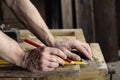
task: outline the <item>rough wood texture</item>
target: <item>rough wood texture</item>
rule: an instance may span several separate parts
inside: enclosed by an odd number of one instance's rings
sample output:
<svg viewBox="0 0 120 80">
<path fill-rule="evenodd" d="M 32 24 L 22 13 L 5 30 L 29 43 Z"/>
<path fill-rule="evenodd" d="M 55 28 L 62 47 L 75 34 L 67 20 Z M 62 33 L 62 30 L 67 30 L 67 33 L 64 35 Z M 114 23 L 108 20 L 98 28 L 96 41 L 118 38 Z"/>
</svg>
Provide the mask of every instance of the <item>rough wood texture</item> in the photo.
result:
<svg viewBox="0 0 120 80">
<path fill-rule="evenodd" d="M 27 71 L 11 65 L 12 66 L 8 65 L 10 66 L 2 66 L 1 64 L 0 69 L 0 77 L 38 77 L 53 76 L 72 76 L 79 75 L 80 71 L 79 73 L 80 69 L 79 65 L 72 65 L 61 67 L 53 71 L 49 72 L 32 73 Z M 75 35 L 75 30 L 71 30 L 70 33 L 69 31 L 70 30 L 63 31 L 63 34 L 57 33 L 60 31 L 58 30 L 55 31 L 50 31 L 54 34 L 56 34 L 53 36 L 57 36 L 56 38 L 60 39 L 58 36 L 64 35 L 63 36 L 63 38 L 60 38 L 62 39 L 72 38 L 71 37 L 71 36 L 75 37 L 74 33 Z M 33 36 L 30 32 L 26 30 L 23 30 L 19 33 L 21 33 L 21 39 L 28 38 L 29 38 L 38 42 L 40 41 L 38 40 L 37 40 L 35 36 Z M 25 43 L 21 43 L 20 45 L 28 49 L 35 48 L 30 45 Z M 70 34 L 72 33 L 72 35 L 68 35 Z M 68 31 L 68 34 L 67 32 L 65 31 Z"/>
<path fill-rule="evenodd" d="M 88 65 L 80 66 L 81 70 L 80 71 L 80 76 L 78 77 L 52 77 L 54 78 L 49 77 L 45 80 L 68 80 L 66 79 L 71 80 L 107 80 L 107 71 L 108 73 L 107 65 L 106 64 L 103 56 L 99 45 L 98 43 L 91 43 L 90 46 L 92 50 L 93 56 L 93 57 L 95 61 L 90 61 Z"/>
<path fill-rule="evenodd" d="M 99 46 L 99 44 L 95 43 L 91 43 L 90 45 L 91 47 L 94 59 L 94 61 L 87 61 L 90 63 L 87 65 L 80 65 L 82 66 L 76 65 L 70 65 L 63 68 L 60 68 L 54 71 L 47 73 L 49 72 L 43 73 L 31 73 L 17 67 L 14 67 L 16 68 L 10 66 L 8 67 L 9 66 L 3 67 L 1 65 L 0 70 L 0 77 L 29 77 L 43 77 L 43 76 L 45 77 L 41 79 L 44 80 L 67 80 L 65 79 L 72 80 L 106 80 L 106 76 L 108 71 L 107 72 L 107 67 L 102 54 L 101 50 Z M 66 29 L 62 30 L 56 29 L 58 30 L 51 30 L 52 34 L 54 35 L 56 39 L 62 40 L 71 38 L 75 38 L 83 42 L 87 42 L 86 41 L 84 37 L 84 35 L 81 29 Z M 37 42 L 39 42 L 39 40 L 36 40 L 36 37 L 28 31 L 26 30 L 21 30 L 21 39 L 29 38 Z M 19 44 L 24 47 L 30 49 L 35 47 L 29 46 L 31 45 L 24 43 Z M 77 76 L 74 75 L 78 75 L 79 72 L 80 74 L 81 75 Z M 2 75 L 1 73 L 2 71 Z"/>
<path fill-rule="evenodd" d="M 108 71 L 106 63 L 104 58 L 100 47 L 98 43 L 91 43 L 90 46 L 92 50 L 93 56 L 99 71 L 99 80 L 106 80 L 107 78 L 107 76 L 108 72 L 107 74 Z"/>
<path fill-rule="evenodd" d="M 80 71 L 80 76 L 78 77 L 64 77 L 66 76 L 62 77 L 58 77 L 60 76 L 56 77 L 46 77 L 45 80 L 67 80 L 65 79 L 72 80 L 106 80 L 106 76 L 108 71 L 107 70 L 107 66 L 104 60 L 101 50 L 99 46 L 100 45 L 96 43 L 92 43 L 90 44 L 93 54 L 93 58 L 94 56 L 95 61 L 89 61 L 89 65 L 84 65 L 80 66 L 81 70 Z M 52 34 L 57 37 L 54 38 L 61 40 L 65 40 L 71 38 L 75 38 L 83 42 L 86 42 L 84 35 L 81 29 L 65 29 L 61 30 L 57 29 L 55 30 L 51 30 Z M 24 39 L 25 37 L 25 35 L 30 34 L 26 37 L 33 39 L 31 40 L 35 40 L 35 36 L 34 38 L 33 35 L 29 32 L 24 30 L 23 29 L 21 33 L 25 34 L 20 36 L 23 36 L 20 38 Z M 27 47 L 29 45 L 27 44 L 25 45 L 23 45 Z M 37 42 L 39 42 L 38 40 Z"/>
<path fill-rule="evenodd" d="M 25 70 L 12 65 L 3 65 L 5 66 L 0 65 L 0 77 L 6 78 L 5 77 L 11 78 L 14 77 L 18 78 L 21 77 L 21 78 L 24 77 L 41 77 L 52 76 L 50 77 L 57 76 L 62 76 L 60 77 L 65 76 L 72 76 L 79 75 L 80 71 L 79 73 L 80 69 L 79 65 L 71 65 L 67 66 L 67 65 L 63 67 L 59 67 L 59 68 L 53 71 L 46 72 L 42 72 L 36 73 L 29 72 Z"/>
</svg>

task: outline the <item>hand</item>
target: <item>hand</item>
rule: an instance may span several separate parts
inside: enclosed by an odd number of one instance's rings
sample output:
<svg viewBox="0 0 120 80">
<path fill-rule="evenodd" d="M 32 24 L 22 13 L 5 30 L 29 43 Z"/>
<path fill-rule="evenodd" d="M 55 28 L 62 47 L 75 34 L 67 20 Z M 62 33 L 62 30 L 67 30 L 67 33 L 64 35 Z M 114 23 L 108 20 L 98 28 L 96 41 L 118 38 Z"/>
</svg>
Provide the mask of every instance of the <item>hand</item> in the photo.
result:
<svg viewBox="0 0 120 80">
<path fill-rule="evenodd" d="M 75 39 L 73 39 L 69 40 L 60 42 L 56 42 L 56 43 L 55 47 L 61 49 L 67 56 L 68 57 L 74 60 L 81 60 L 81 58 L 77 55 L 71 52 L 72 49 L 76 49 L 87 57 L 88 59 L 93 60 L 92 58 L 92 54 L 91 49 L 89 45 L 89 44 L 82 42 L 79 41 Z"/>
<path fill-rule="evenodd" d="M 38 48 L 28 51 L 25 55 L 23 62 L 23 67 L 29 70 L 30 71 L 34 72 L 45 71 L 49 71 L 53 70 L 59 66 L 59 64 L 63 64 L 62 65 L 64 64 L 64 60 L 62 59 L 66 59 L 67 56 L 60 50 L 56 48 L 46 47 L 42 47 L 44 48 Z"/>
</svg>

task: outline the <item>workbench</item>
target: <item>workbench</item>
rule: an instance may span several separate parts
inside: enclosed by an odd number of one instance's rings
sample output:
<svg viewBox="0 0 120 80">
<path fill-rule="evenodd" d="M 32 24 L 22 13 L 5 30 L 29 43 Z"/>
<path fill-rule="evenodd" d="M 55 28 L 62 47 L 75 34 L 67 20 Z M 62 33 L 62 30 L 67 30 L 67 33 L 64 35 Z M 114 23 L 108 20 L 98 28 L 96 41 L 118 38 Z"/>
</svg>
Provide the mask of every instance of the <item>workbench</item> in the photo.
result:
<svg viewBox="0 0 120 80">
<path fill-rule="evenodd" d="M 53 71 L 47 72 L 33 73 L 25 70 L 21 68 L 17 67 L 13 65 L 0 65 L 0 77 L 4 77 L 4 80 L 10 79 L 14 80 L 32 80 L 34 76 L 35 77 L 37 77 L 33 79 L 39 79 L 37 78 L 44 80 L 75 80 L 106 80 L 106 78 L 108 71 L 107 66 L 105 62 L 104 58 L 101 51 L 100 47 L 98 43 L 90 43 L 90 46 L 92 50 L 94 61 L 89 61 L 88 63 L 90 64 L 86 65 L 67 65 L 63 67 L 59 67 L 59 68 Z M 83 42 L 86 42 L 82 29 L 57 29 L 55 30 L 50 30 L 51 32 L 55 37 L 55 39 L 60 40 L 65 40 L 75 38 Z M 30 39 L 38 43 L 42 44 L 34 35 L 27 30 L 22 30 L 21 29 L 20 34 L 21 39 L 29 38 Z M 31 49 L 36 48 L 30 45 L 25 43 L 26 42 L 21 42 L 20 45 L 25 48 L 27 49 Z M 0 80 L 3 80 L 3 78 L 0 78 Z"/>
</svg>

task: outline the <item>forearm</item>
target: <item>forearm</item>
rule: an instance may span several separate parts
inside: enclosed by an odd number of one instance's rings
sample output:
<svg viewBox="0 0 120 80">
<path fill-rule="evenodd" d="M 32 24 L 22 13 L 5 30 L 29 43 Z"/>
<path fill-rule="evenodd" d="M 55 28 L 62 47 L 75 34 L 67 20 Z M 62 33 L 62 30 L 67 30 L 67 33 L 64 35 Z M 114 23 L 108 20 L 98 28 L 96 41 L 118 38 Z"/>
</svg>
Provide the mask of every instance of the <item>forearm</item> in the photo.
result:
<svg viewBox="0 0 120 80">
<path fill-rule="evenodd" d="M 19 44 L 12 39 L 7 36 L 1 31 L 0 32 L 0 58 L 1 58 L 9 62 L 18 66 L 20 66 L 22 64 L 23 58 L 25 54 L 25 52 L 19 45 Z"/>
<path fill-rule="evenodd" d="M 8 5 L 20 20 L 32 33 L 38 37 L 38 39 L 40 39 L 45 45 L 49 46 L 53 46 L 55 43 L 54 37 L 53 37 L 48 28 L 46 24 L 37 10 L 30 1 L 31 0 L 12 0 L 12 2 L 9 2 L 9 0 L 5 0 Z"/>
</svg>

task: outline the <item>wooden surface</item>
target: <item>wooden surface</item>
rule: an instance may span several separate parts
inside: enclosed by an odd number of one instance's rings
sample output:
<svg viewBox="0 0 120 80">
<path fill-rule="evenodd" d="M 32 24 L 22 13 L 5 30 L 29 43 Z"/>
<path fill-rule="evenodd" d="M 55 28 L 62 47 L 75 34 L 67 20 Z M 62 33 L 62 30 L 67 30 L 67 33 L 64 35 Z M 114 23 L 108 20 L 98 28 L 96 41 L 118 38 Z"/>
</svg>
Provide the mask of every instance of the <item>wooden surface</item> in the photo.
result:
<svg viewBox="0 0 120 80">
<path fill-rule="evenodd" d="M 71 80 L 107 80 L 107 73 L 108 71 L 107 66 L 105 62 L 104 58 L 101 51 L 100 47 L 98 43 L 91 43 L 90 46 L 92 50 L 93 56 L 93 57 L 95 61 L 89 61 L 89 64 L 87 65 L 83 65 L 85 66 L 81 65 L 80 68 L 80 76 L 78 77 L 54 77 L 50 78 L 52 77 L 47 77 L 47 79 L 45 80 L 68 80 L 66 79 Z"/>
<path fill-rule="evenodd" d="M 80 71 L 80 69 L 79 65 L 71 65 L 67 66 L 67 65 L 63 67 L 59 67 L 59 68 L 53 71 L 49 72 L 43 72 L 35 73 L 29 72 L 20 68 L 10 65 L 12 66 L 5 66 L 7 65 L 3 66 L 1 64 L 0 69 L 0 77 L 42 77 L 51 76 L 49 77 L 53 76 L 51 77 L 56 76 L 72 76 L 79 75 Z M 73 36 L 74 39 L 75 37 L 75 30 L 71 30 L 70 32 L 70 30 L 66 31 L 63 31 L 63 34 L 59 33 L 58 34 L 58 30 L 54 31 L 50 31 L 54 34 L 55 37 L 56 35 L 56 39 L 62 39 L 60 40 L 65 39 L 71 38 L 71 36 Z M 35 36 L 30 33 L 30 32 L 26 30 L 23 30 L 19 33 L 21 33 L 21 39 L 30 38 L 31 40 L 35 40 L 36 43 L 36 40 L 39 44 L 39 40 L 37 40 Z M 26 43 L 23 42 L 19 44 L 21 45 L 21 46 L 25 48 L 30 49 L 35 48 L 30 45 Z M 61 38 L 57 37 L 60 36 L 61 36 Z M 71 34 L 73 35 L 69 35 L 70 34 Z"/>
<path fill-rule="evenodd" d="M 89 61 L 89 64 L 88 65 L 84 65 L 80 66 L 80 76 L 78 77 L 73 77 L 75 76 L 69 77 L 64 77 L 66 76 L 62 77 L 58 76 L 59 77 L 46 77 L 45 80 L 67 80 L 65 79 L 72 80 L 106 80 L 107 72 L 108 72 L 106 63 L 105 62 L 104 58 L 101 51 L 99 44 L 95 43 L 91 43 L 90 45 L 92 50 L 93 56 L 95 61 Z M 75 38 L 83 42 L 86 42 L 84 35 L 81 29 L 65 29 L 61 30 L 57 29 L 55 30 L 51 30 L 52 34 L 54 35 L 56 39 L 63 40 L 65 40 L 71 38 Z M 32 34 L 26 31 L 22 31 L 22 32 L 24 35 L 20 35 L 23 37 L 21 38 L 25 38 L 25 34 L 26 35 L 29 34 L 27 37 L 32 39 L 33 41 L 34 39 L 36 42 L 40 42 L 35 40 L 36 39 L 34 38 Z M 23 45 L 27 47 L 29 45 L 27 44 L 25 45 Z"/>
<path fill-rule="evenodd" d="M 88 61 L 89 64 L 87 65 L 80 65 L 82 66 L 77 65 L 73 65 L 65 66 L 61 68 L 61 67 L 57 69 L 54 71 L 49 72 L 33 73 L 27 71 L 17 67 L 13 66 L 0 66 L 0 77 L 45 77 L 41 79 L 44 80 L 67 80 L 65 79 L 72 80 L 106 80 L 107 72 L 108 72 L 106 63 L 105 62 L 104 58 L 101 51 L 99 44 L 95 43 L 91 43 L 90 45 L 92 50 L 94 61 Z M 51 32 L 55 37 L 58 41 L 58 39 L 61 40 L 66 40 L 71 38 L 75 38 L 83 42 L 86 42 L 84 35 L 81 29 L 67 29 L 61 30 L 57 29 L 55 30 L 51 30 Z M 30 38 L 30 39 L 39 43 L 40 43 L 39 40 L 37 40 L 35 36 L 28 31 L 26 30 L 22 30 L 20 31 L 21 33 L 21 39 Z M 25 48 L 30 49 L 35 48 L 26 43 L 21 43 L 20 45 Z M 30 80 L 30 78 L 26 78 L 26 80 Z M 21 78 L 19 79 L 23 79 L 25 78 Z"/>
<path fill-rule="evenodd" d="M 7 78 L 5 77 L 11 78 L 15 77 L 18 78 L 22 77 L 20 78 L 25 77 L 42 77 L 51 76 L 49 77 L 58 76 L 62 76 L 60 77 L 65 76 L 72 76 L 79 75 L 80 71 L 79 73 L 80 70 L 80 67 L 77 65 L 72 65 L 61 67 L 60 67 L 57 69 L 53 71 L 46 72 L 42 72 L 42 71 L 38 73 L 33 73 L 23 69 L 17 67 L 12 65 L 6 66 L 7 65 L 4 66 L 0 65 L 0 77 Z"/>
</svg>

